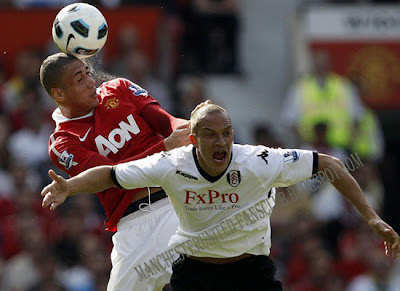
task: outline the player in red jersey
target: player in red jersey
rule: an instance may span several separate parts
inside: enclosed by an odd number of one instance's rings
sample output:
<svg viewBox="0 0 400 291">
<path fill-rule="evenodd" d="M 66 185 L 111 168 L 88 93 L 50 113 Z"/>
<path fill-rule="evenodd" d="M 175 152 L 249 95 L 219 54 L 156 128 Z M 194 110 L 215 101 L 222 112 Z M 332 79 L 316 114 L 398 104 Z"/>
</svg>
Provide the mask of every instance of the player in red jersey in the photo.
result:
<svg viewBox="0 0 400 291">
<path fill-rule="evenodd" d="M 189 144 L 189 129 L 187 120 L 175 118 L 162 109 L 159 104 L 146 90 L 126 79 L 116 79 L 103 83 L 99 88 L 95 88 L 95 82 L 87 65 L 73 56 L 60 53 L 48 57 L 43 61 L 40 71 L 40 79 L 43 86 L 59 107 L 51 115 L 56 123 L 55 132 L 50 136 L 49 151 L 52 163 L 72 177 L 87 169 L 100 165 L 113 165 L 119 162 L 141 158 L 162 151 Z M 107 214 L 107 230 L 118 231 L 113 237 L 114 247 L 111 256 L 113 266 L 107 290 L 158 290 L 168 283 L 171 273 L 171 266 L 166 267 L 164 272 L 147 280 L 138 277 L 136 271 L 129 269 L 147 260 L 158 253 L 162 253 L 167 249 L 169 239 L 179 224 L 177 217 L 161 188 L 153 189 L 150 196 L 147 189 L 124 190 L 113 188 L 97 194 Z M 53 211 L 62 202 L 50 206 Z"/>
</svg>

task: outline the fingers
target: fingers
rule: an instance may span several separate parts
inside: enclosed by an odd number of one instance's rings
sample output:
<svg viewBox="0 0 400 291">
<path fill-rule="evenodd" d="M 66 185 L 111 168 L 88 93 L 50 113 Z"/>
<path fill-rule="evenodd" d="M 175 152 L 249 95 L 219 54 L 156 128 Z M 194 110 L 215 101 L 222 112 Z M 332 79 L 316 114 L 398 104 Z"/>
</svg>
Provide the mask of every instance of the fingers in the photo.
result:
<svg viewBox="0 0 400 291">
<path fill-rule="evenodd" d="M 389 253 L 388 250 L 388 243 L 385 241 L 384 242 L 385 254 L 387 257 Z"/>
<path fill-rule="evenodd" d="M 212 104 L 210 100 L 207 100 L 203 102 L 196 106 L 195 110 L 197 110 L 207 105 Z"/>
<path fill-rule="evenodd" d="M 400 248 L 399 243 L 399 239 L 397 238 L 393 244 L 392 247 L 392 249 Z"/>
<path fill-rule="evenodd" d="M 385 253 L 385 255 L 389 257 L 394 260 L 395 259 L 399 258 L 400 254 L 399 237 L 396 237 L 395 242 L 393 243 L 389 241 L 384 241 Z"/>
<path fill-rule="evenodd" d="M 207 106 L 205 105 L 211 104 L 211 101 L 209 100 L 207 100 L 202 102 L 196 106 L 195 110 L 197 110 L 202 107 Z"/>
<path fill-rule="evenodd" d="M 384 240 L 386 238 L 393 237 L 391 234 L 391 230 L 387 228 L 384 227 L 381 229 Z"/>
<path fill-rule="evenodd" d="M 57 182 L 61 182 L 65 179 L 61 176 L 56 174 L 53 170 L 49 170 L 49 172 L 48 173 L 51 179 Z"/>
<path fill-rule="evenodd" d="M 49 206 L 52 202 L 52 195 L 50 191 L 49 193 L 47 193 L 44 197 L 42 201 L 42 207 L 44 208 Z"/>
<path fill-rule="evenodd" d="M 389 242 L 385 241 L 384 243 L 385 247 L 385 254 L 386 256 L 391 258 L 394 259 L 395 257 L 395 252 L 393 250 L 392 244 Z"/>
<path fill-rule="evenodd" d="M 191 127 L 184 127 L 186 128 L 182 128 L 181 132 L 186 135 L 189 134 L 191 129 L 189 128 Z"/>
<path fill-rule="evenodd" d="M 187 121 L 187 122 L 177 127 L 175 130 L 182 129 L 190 128 L 190 121 Z"/>
<path fill-rule="evenodd" d="M 192 112 L 191 114 L 192 114 L 201 108 L 207 105 L 211 104 L 213 103 L 209 100 L 207 100 L 203 102 L 199 104 L 198 104 Z"/>
<path fill-rule="evenodd" d="M 51 185 L 51 184 L 43 188 L 41 192 L 41 196 L 43 196 L 43 197 L 50 191 Z"/>
<path fill-rule="evenodd" d="M 55 199 L 51 192 L 48 192 L 43 199 L 42 203 L 42 207 L 45 208 L 49 206 L 50 206 L 50 210 L 54 210 L 61 204 L 58 202 L 53 200 Z"/>
<path fill-rule="evenodd" d="M 58 207 L 58 203 L 54 202 L 52 204 L 51 202 L 50 209 L 50 210 L 54 210 Z"/>
<path fill-rule="evenodd" d="M 392 249 L 393 254 L 393 258 L 395 259 L 399 258 L 400 254 L 400 247 L 399 240 L 400 240 L 399 236 L 397 236 L 394 243 L 393 243 L 391 247 Z"/>
<path fill-rule="evenodd" d="M 380 220 L 381 221 L 373 221 L 370 225 L 372 228 L 381 238 L 384 241 L 385 255 L 393 259 L 397 259 L 400 255 L 400 237 L 392 227 L 384 221 Z"/>
</svg>

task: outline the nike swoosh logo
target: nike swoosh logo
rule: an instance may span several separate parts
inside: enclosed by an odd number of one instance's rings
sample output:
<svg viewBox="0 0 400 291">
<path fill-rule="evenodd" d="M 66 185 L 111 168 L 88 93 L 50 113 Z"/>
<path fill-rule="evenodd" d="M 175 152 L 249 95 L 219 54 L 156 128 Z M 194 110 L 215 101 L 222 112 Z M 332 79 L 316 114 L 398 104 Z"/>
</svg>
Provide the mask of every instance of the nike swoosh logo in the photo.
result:
<svg viewBox="0 0 400 291">
<path fill-rule="evenodd" d="M 83 142 L 85 141 L 91 129 L 90 127 L 88 130 L 82 138 L 80 136 L 79 139 L 82 143 Z"/>
<path fill-rule="evenodd" d="M 66 46 L 66 51 L 67 49 L 70 41 L 73 37 L 75 40 L 75 36 L 73 34 L 69 34 Z"/>
</svg>

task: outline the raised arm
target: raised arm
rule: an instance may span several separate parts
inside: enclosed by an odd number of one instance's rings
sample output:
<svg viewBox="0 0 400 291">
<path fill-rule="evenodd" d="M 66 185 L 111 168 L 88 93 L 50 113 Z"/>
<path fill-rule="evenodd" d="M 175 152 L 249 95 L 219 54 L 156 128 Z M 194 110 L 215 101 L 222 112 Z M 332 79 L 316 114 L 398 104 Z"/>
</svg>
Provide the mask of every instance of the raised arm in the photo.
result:
<svg viewBox="0 0 400 291">
<path fill-rule="evenodd" d="M 69 179 L 65 179 L 61 176 L 57 175 L 53 170 L 49 170 L 49 176 L 52 178 L 53 182 L 42 189 L 41 196 L 43 196 L 42 207 L 46 207 L 50 206 L 50 209 L 53 210 L 64 202 L 67 197 L 79 193 L 96 193 L 112 187 L 116 187 L 112 179 L 111 174 L 112 166 L 100 166 L 87 170 L 76 176 Z"/>
<path fill-rule="evenodd" d="M 348 199 L 351 203 L 359 212 L 368 223 L 371 228 L 384 240 L 386 255 L 396 258 L 400 255 L 399 235 L 394 231 L 392 227 L 382 220 L 376 212 L 371 207 L 367 201 L 358 183 L 350 174 L 345 166 L 339 159 L 323 154 L 318 154 L 319 163 L 318 170 L 323 171 L 328 168 L 335 172 L 335 179 L 331 182 L 340 193 Z"/>
<path fill-rule="evenodd" d="M 167 151 L 181 146 L 190 145 L 189 133 L 190 135 L 190 122 L 186 120 L 174 117 L 168 113 L 164 110 L 157 104 L 152 103 L 144 107 L 141 112 L 141 115 L 146 121 L 154 130 L 165 138 L 163 143 Z M 193 112 L 206 105 L 211 103 L 210 99 L 203 102 L 197 105 Z M 148 156 L 146 155 L 142 155 L 140 158 Z"/>
</svg>

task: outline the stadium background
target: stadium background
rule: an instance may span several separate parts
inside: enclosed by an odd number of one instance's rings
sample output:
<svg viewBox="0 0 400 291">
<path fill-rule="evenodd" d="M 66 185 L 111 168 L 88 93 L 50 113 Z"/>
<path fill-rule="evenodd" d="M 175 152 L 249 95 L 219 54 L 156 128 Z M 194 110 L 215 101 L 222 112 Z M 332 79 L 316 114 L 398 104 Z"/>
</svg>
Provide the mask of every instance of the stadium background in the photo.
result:
<svg viewBox="0 0 400 291">
<path fill-rule="evenodd" d="M 332 58 L 332 71 L 349 78 L 354 74 L 368 76 L 366 89 L 360 92 L 363 102 L 377 114 L 385 141 L 384 154 L 352 173 L 370 196 L 375 209 L 399 232 L 400 228 L 398 172 L 400 133 L 399 129 L 400 87 L 400 7 L 397 1 L 336 1 L 266 0 L 236 1 L 237 5 L 229 5 L 219 14 L 196 10 L 192 5 L 193 1 L 177 0 L 163 1 L 106 0 L 88 1 L 101 9 L 109 24 L 109 38 L 105 47 L 92 63 L 95 67 L 128 78 L 146 88 L 171 113 L 187 118 L 194 105 L 207 98 L 227 108 L 231 115 L 237 142 L 286 147 L 302 147 L 303 141 L 294 139 L 290 130 L 282 124 L 281 113 L 284 109 L 287 91 L 296 79 L 312 68 L 311 49 L 323 49 Z M 50 115 L 55 106 L 40 86 L 38 72 L 41 61 L 49 54 L 57 51 L 51 40 L 51 25 L 58 9 L 74 1 L 2 0 L 0 4 L 0 268 L 0 290 L 105 290 L 110 268 L 111 234 L 104 232 L 102 208 L 94 195 L 78 195 L 54 212 L 41 208 L 40 188 L 48 182 L 47 169 L 52 168 L 47 155 L 47 140 L 54 126 Z M 331 187 L 312 193 L 300 188 L 294 201 L 274 211 L 272 218 L 272 256 L 278 266 L 278 275 L 288 290 L 351 290 L 364 279 L 378 280 L 382 290 L 400 290 L 386 286 L 400 281 L 400 266 L 384 257 L 382 246 L 366 224 L 343 200 L 322 200 L 318 197 L 330 197 Z"/>
</svg>

